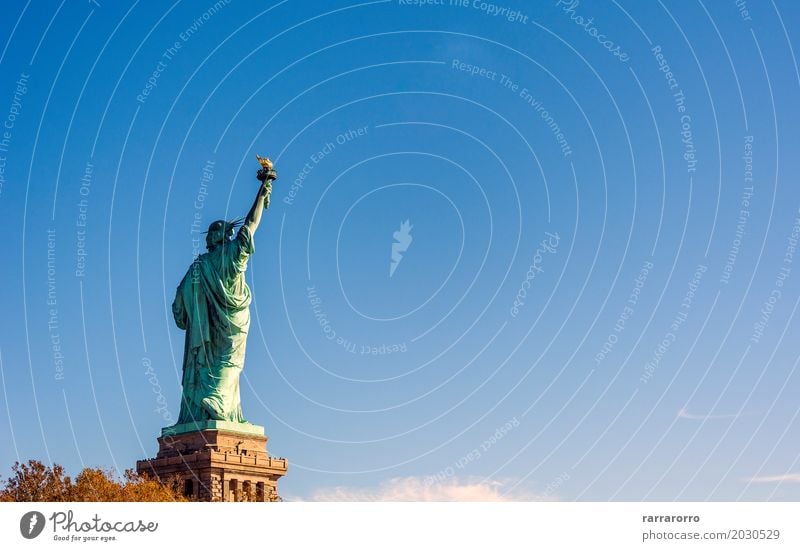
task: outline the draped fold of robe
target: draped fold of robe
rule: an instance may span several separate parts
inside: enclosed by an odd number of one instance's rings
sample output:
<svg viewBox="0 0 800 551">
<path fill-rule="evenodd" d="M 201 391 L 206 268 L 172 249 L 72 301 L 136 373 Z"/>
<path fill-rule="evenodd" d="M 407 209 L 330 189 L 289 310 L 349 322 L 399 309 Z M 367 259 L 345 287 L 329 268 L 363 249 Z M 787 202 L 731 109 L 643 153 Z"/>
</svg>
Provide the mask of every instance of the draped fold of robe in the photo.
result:
<svg viewBox="0 0 800 551">
<path fill-rule="evenodd" d="M 178 327 L 186 330 L 182 381 L 183 389 L 178 424 L 211 419 L 235 422 L 246 422 L 242 414 L 239 385 L 240 374 L 244 366 L 246 341 L 250 322 L 249 306 L 251 301 L 251 292 L 244 279 L 248 258 L 255 251 L 251 231 L 243 225 L 234 239 L 226 240 L 207 253 L 201 255 L 194 261 L 178 287 L 172 307 L 174 318 Z"/>
</svg>

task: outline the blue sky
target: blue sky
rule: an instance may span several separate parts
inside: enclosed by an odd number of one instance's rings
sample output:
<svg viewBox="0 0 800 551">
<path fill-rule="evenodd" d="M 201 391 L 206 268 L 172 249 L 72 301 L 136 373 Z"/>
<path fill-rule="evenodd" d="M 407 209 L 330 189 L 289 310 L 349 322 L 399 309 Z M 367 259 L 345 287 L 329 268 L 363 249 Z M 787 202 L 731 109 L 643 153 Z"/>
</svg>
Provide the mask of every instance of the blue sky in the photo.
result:
<svg viewBox="0 0 800 551">
<path fill-rule="evenodd" d="M 73 474 L 85 465 L 127 468 L 156 452 L 155 435 L 178 416 L 183 335 L 170 318 L 174 290 L 198 249 L 196 228 L 245 214 L 257 190 L 255 153 L 271 155 L 279 174 L 246 277 L 255 297 L 241 394 L 246 418 L 267 428 L 270 453 L 290 459 L 290 470 L 279 486 L 286 499 L 437 497 L 588 500 L 792 500 L 800 498 L 797 309 L 800 299 L 798 140 L 797 6 L 791 2 L 521 2 L 281 1 L 261 4 L 225 2 L 12 2 L 1 22 L 0 211 L 7 233 L 0 277 L 2 391 L 0 470 L 29 457 L 62 464 Z"/>
</svg>

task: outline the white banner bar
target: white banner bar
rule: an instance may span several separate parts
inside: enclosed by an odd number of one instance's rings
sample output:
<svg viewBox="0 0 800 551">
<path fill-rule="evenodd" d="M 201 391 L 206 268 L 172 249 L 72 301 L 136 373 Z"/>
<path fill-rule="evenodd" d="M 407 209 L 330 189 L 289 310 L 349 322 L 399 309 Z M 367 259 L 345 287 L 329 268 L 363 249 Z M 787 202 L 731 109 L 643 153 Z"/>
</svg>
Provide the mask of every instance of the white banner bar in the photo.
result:
<svg viewBox="0 0 800 551">
<path fill-rule="evenodd" d="M 178 504 L 148 503 L 0 503 L 0 541 L 3 549 L 87 548 L 116 550 L 167 549 L 243 549 L 242 545 L 257 545 L 253 549 L 400 550 L 439 549 L 488 550 L 577 549 L 638 549 L 779 550 L 800 549 L 797 524 L 800 517 L 800 505 L 791 503 L 365 503 L 300 503 L 237 504 L 195 503 Z"/>
</svg>

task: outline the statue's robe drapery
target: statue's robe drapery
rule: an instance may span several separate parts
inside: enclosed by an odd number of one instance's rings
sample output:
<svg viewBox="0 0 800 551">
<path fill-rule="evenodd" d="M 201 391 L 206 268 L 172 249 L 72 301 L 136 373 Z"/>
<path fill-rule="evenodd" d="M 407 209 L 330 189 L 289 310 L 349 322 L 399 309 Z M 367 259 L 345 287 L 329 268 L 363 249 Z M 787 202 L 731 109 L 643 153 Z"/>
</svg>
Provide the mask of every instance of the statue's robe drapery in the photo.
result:
<svg viewBox="0 0 800 551">
<path fill-rule="evenodd" d="M 249 256 L 255 251 L 251 230 L 242 225 L 235 239 L 225 241 L 207 253 L 200 255 L 192 264 L 178 287 L 172 309 L 177 326 L 186 330 L 182 379 L 183 389 L 178 424 L 211 419 L 244 423 L 240 400 L 239 377 L 244 365 L 246 340 L 250 322 L 249 306 L 251 301 L 251 293 L 244 276 Z"/>
</svg>

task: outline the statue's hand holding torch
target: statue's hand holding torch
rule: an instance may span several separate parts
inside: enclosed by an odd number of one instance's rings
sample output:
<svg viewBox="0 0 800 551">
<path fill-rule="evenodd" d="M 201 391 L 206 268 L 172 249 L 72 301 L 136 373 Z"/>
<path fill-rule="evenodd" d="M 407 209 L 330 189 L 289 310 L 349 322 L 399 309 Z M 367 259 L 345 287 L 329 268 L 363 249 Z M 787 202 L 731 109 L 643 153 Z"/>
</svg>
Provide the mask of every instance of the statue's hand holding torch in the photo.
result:
<svg viewBox="0 0 800 551">
<path fill-rule="evenodd" d="M 261 166 L 257 173 L 257 179 L 262 182 L 266 193 L 264 200 L 264 208 L 267 209 L 270 203 L 270 198 L 272 190 L 272 181 L 278 178 L 277 172 L 274 170 L 272 161 L 267 157 L 262 157 L 255 155 Z"/>
</svg>

